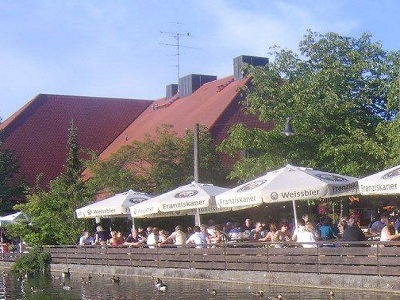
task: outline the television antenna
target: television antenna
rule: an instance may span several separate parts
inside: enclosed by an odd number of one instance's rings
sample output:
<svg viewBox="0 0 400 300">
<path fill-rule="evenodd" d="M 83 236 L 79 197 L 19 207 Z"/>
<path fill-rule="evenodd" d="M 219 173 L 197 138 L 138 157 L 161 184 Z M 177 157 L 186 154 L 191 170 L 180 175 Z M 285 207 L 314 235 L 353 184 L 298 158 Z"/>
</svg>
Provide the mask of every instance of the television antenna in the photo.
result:
<svg viewBox="0 0 400 300">
<path fill-rule="evenodd" d="M 190 32 L 182 33 L 176 32 L 160 31 L 161 34 L 165 34 L 174 39 L 175 39 L 175 43 L 162 43 L 160 42 L 159 44 L 167 46 L 171 46 L 176 47 L 176 51 L 177 63 L 176 67 L 177 69 L 177 74 L 178 78 L 177 83 L 179 83 L 180 73 L 180 48 L 185 48 L 202 50 L 199 48 L 183 45 L 179 44 L 182 37 L 191 37 Z"/>
</svg>

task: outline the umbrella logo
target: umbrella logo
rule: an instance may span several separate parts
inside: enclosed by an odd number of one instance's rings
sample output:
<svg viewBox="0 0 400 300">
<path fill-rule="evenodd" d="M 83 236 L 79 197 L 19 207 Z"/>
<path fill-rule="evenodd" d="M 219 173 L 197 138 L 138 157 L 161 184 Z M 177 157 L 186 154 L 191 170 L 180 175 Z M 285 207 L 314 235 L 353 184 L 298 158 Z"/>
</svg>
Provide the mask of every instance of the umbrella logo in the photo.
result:
<svg viewBox="0 0 400 300">
<path fill-rule="evenodd" d="M 268 181 L 266 180 L 255 180 L 257 181 L 253 181 L 243 186 L 239 189 L 238 188 L 237 192 L 242 192 L 251 190 L 256 188 L 260 186 L 266 182 Z"/>
<path fill-rule="evenodd" d="M 173 196 L 176 198 L 184 198 L 191 197 L 197 194 L 199 192 L 196 190 L 186 190 L 188 191 L 183 191 L 178 193 Z"/>
<path fill-rule="evenodd" d="M 279 197 L 277 192 L 273 192 L 270 194 L 270 198 L 273 200 L 277 200 Z"/>
<path fill-rule="evenodd" d="M 133 199 L 129 199 L 129 203 L 130 202 L 134 204 L 142 202 L 143 201 L 148 199 L 146 198 L 131 198 Z"/>
<path fill-rule="evenodd" d="M 320 174 L 315 174 L 315 176 L 321 179 L 331 181 L 341 182 L 348 181 L 346 178 L 336 175 L 330 174 L 326 174 L 322 173 Z"/>
<path fill-rule="evenodd" d="M 396 177 L 400 175 L 400 167 L 398 168 L 397 168 L 389 172 L 382 176 L 382 179 L 389 179 L 393 177 Z"/>
</svg>

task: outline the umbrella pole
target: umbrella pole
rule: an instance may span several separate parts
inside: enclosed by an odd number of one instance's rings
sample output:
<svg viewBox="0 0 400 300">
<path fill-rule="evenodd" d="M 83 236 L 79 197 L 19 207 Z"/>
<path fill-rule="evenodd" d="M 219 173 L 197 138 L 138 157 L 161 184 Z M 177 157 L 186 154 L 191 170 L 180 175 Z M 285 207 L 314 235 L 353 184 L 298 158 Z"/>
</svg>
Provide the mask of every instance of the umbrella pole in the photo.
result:
<svg viewBox="0 0 400 300">
<path fill-rule="evenodd" d="M 339 219 L 340 221 L 343 217 L 343 202 L 341 198 L 340 203 L 340 219 Z"/>
<path fill-rule="evenodd" d="M 200 221 L 201 223 L 199 210 L 197 207 L 195 214 L 195 225 L 201 226 L 199 225 L 201 224 Z"/>
<path fill-rule="evenodd" d="M 1 249 L 2 259 L 3 257 L 4 251 L 3 244 L 4 240 L 3 235 L 3 227 L 1 227 Z"/>
<path fill-rule="evenodd" d="M 293 208 L 294 217 L 295 223 L 295 228 L 297 229 L 298 224 L 297 219 L 297 212 L 296 207 L 295 200 L 292 200 Z"/>
<path fill-rule="evenodd" d="M 199 125 L 197 122 L 195 125 L 194 136 L 193 147 L 193 151 L 194 158 L 193 156 L 194 174 L 194 180 L 195 182 L 199 182 Z M 195 225 L 201 226 L 200 225 L 200 213 L 198 207 L 195 212 Z"/>
</svg>

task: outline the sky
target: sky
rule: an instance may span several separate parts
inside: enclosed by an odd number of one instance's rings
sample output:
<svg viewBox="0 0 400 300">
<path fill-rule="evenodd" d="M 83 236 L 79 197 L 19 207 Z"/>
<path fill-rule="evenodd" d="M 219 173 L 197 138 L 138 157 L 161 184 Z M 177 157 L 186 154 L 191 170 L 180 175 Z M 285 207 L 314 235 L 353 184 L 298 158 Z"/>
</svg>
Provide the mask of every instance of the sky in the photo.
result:
<svg viewBox="0 0 400 300">
<path fill-rule="evenodd" d="M 239 55 L 269 56 L 270 47 L 275 45 L 296 51 L 299 43 L 309 29 L 321 33 L 334 32 L 346 36 L 358 38 L 365 32 L 371 33 L 373 41 L 380 42 L 386 51 L 400 51 L 398 16 L 400 9 L 400 1 L 394 0 L 198 0 L 114 0 L 110 1 L 100 0 L 0 0 L 0 117 L 5 120 L 38 94 L 53 94 L 155 100 L 164 97 L 167 84 L 178 83 L 178 78 L 191 74 L 213 75 L 222 78 L 233 74 L 233 59 Z"/>
</svg>

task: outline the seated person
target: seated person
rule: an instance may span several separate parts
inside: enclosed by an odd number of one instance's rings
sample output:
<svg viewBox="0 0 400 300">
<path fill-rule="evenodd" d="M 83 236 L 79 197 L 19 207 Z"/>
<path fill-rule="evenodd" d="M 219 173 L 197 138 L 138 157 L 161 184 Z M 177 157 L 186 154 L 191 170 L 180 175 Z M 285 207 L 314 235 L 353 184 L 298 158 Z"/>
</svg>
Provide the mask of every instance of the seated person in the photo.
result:
<svg viewBox="0 0 400 300">
<path fill-rule="evenodd" d="M 347 218 L 341 218 L 337 226 L 338 230 L 339 230 L 339 234 L 343 236 L 344 232 L 345 227 L 346 229 L 347 223 Z"/>
<path fill-rule="evenodd" d="M 146 240 L 147 244 L 149 247 L 150 248 L 154 248 L 159 246 L 161 242 L 161 241 L 159 233 L 159 228 L 155 227 L 152 227 L 152 231 L 148 236 Z"/>
<path fill-rule="evenodd" d="M 192 226 L 188 226 L 187 225 L 186 230 L 185 232 L 187 237 L 191 236 L 194 232 L 193 228 Z"/>
<path fill-rule="evenodd" d="M 317 232 L 315 224 L 312 221 L 309 215 L 308 214 L 304 214 L 302 217 L 302 218 L 305 222 L 305 228 L 306 226 L 307 230 L 312 231 L 316 238 L 318 239 L 319 237 L 319 233 Z"/>
<path fill-rule="evenodd" d="M 201 224 L 203 225 L 200 225 L 200 232 L 204 237 L 208 244 L 208 239 L 210 235 L 208 231 L 208 229 L 206 225 L 205 224 Z"/>
<path fill-rule="evenodd" d="M 396 220 L 394 225 L 395 229 L 396 232 L 399 233 L 400 233 L 400 215 L 399 215 L 395 217 Z"/>
<path fill-rule="evenodd" d="M 265 232 L 263 228 L 263 226 L 261 222 L 256 222 L 255 228 L 250 232 L 250 241 L 258 241 L 265 236 Z"/>
<path fill-rule="evenodd" d="M 80 246 L 84 246 L 93 244 L 94 240 L 93 239 L 90 235 L 89 231 L 84 231 L 79 239 L 79 243 L 78 243 Z"/>
<path fill-rule="evenodd" d="M 387 224 L 389 219 L 389 215 L 385 212 L 381 214 L 379 220 L 377 220 L 371 224 L 370 229 L 371 234 L 380 234 L 382 230 L 386 225 Z"/>
<path fill-rule="evenodd" d="M 275 232 L 273 239 L 273 242 L 287 242 L 291 241 L 292 237 L 292 235 L 289 229 L 290 226 L 289 226 L 288 222 L 285 221 L 281 223 L 281 228 Z M 281 247 L 281 245 L 276 245 L 276 247 Z"/>
<path fill-rule="evenodd" d="M 131 247 L 136 247 L 140 246 L 144 244 L 146 240 L 141 236 L 139 235 L 137 230 L 136 229 L 132 229 L 131 232 L 126 239 L 123 244 L 124 245 Z"/>
<path fill-rule="evenodd" d="M 300 219 L 299 221 L 298 219 L 298 227 L 294 236 L 293 234 L 292 240 L 296 241 L 300 243 L 304 243 L 305 244 L 301 244 L 303 248 L 316 248 L 317 244 L 316 243 L 317 239 L 313 231 L 313 226 L 310 224 L 306 225 L 306 224 L 304 219 Z"/>
<path fill-rule="evenodd" d="M 179 225 L 175 227 L 175 231 L 163 241 L 162 240 L 162 244 L 167 244 L 172 242 L 174 245 L 179 246 L 185 245 L 187 238 L 186 234 L 183 230 L 182 226 Z"/>
<path fill-rule="evenodd" d="M 254 226 L 252 221 L 250 218 L 246 218 L 244 224 L 241 228 L 241 232 L 246 232 L 244 233 L 250 234 L 251 230 L 255 229 L 254 228 Z"/>
<path fill-rule="evenodd" d="M 167 240 L 169 235 L 168 231 L 164 229 L 162 229 L 159 231 L 160 239 L 161 244 L 173 244 L 173 240 Z"/>
<path fill-rule="evenodd" d="M 123 244 L 124 243 L 123 239 L 119 236 L 117 231 L 111 231 L 111 237 L 107 242 L 108 245 L 113 246 L 119 246 Z"/>
<path fill-rule="evenodd" d="M 335 228 L 332 223 L 332 219 L 330 217 L 326 216 L 321 220 L 321 224 L 319 227 L 319 235 L 322 241 L 323 240 L 329 240 L 337 238 L 338 231 L 339 230 Z"/>
<path fill-rule="evenodd" d="M 193 229 L 194 233 L 190 236 L 189 237 L 186 242 L 187 245 L 193 245 L 197 247 L 195 248 L 206 248 L 207 244 L 207 240 L 205 235 L 201 232 L 201 230 L 199 226 L 194 226 Z"/>
<path fill-rule="evenodd" d="M 117 239 L 119 239 L 122 243 L 123 244 L 125 240 L 125 238 L 122 233 L 121 231 L 117 231 Z"/>
<path fill-rule="evenodd" d="M 381 232 L 380 239 L 380 241 L 385 241 L 383 242 L 389 241 L 393 241 L 400 240 L 400 234 L 396 234 L 394 225 L 395 223 L 395 219 L 393 218 L 388 218 L 385 220 L 386 224 L 383 228 Z"/>
<path fill-rule="evenodd" d="M 145 231 L 144 231 L 143 227 L 139 226 L 138 228 L 137 226 L 138 235 L 145 239 L 147 236 Z"/>
<path fill-rule="evenodd" d="M 278 229 L 276 223 L 272 222 L 269 227 L 269 230 L 267 234 L 263 237 L 258 240 L 259 241 L 265 242 L 269 241 L 272 242 L 274 238 L 274 236 Z"/>
<path fill-rule="evenodd" d="M 105 245 L 110 237 L 109 232 L 105 231 L 101 225 L 99 225 L 96 227 L 95 238 L 94 244 L 99 245 Z"/>
<path fill-rule="evenodd" d="M 234 224 L 233 222 L 231 228 L 229 232 L 227 232 L 230 238 L 235 239 L 241 237 L 241 231 L 239 227 L 239 224 L 234 222 Z"/>
<path fill-rule="evenodd" d="M 346 220 L 346 225 L 343 232 L 343 241 L 365 241 L 366 239 L 365 235 L 361 229 L 357 224 L 353 218 L 348 218 L 350 219 Z"/>
<path fill-rule="evenodd" d="M 227 243 L 229 240 L 229 238 L 227 234 L 223 232 L 220 226 L 219 225 L 215 225 L 214 234 L 209 236 L 208 239 L 208 243 L 214 244 L 223 243 Z"/>
</svg>

